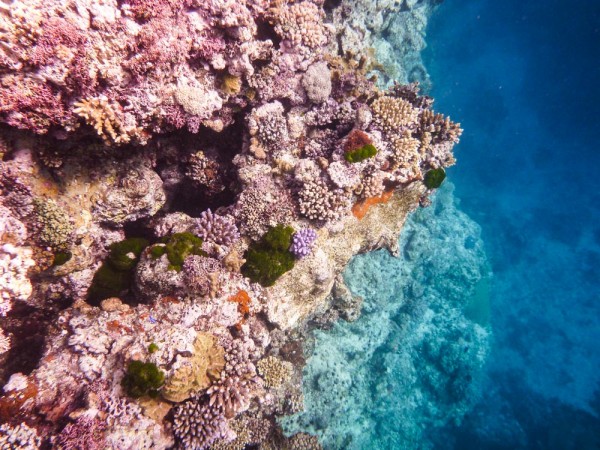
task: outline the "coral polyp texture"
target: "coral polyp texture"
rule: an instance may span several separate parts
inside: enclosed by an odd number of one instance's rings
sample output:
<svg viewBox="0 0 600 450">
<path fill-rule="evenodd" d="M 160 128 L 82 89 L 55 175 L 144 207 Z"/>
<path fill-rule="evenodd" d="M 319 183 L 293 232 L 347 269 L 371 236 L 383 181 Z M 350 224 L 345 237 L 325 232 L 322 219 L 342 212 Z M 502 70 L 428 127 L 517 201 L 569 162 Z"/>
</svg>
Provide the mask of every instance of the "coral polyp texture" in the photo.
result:
<svg viewBox="0 0 600 450">
<path fill-rule="evenodd" d="M 1 448 L 203 449 L 214 448 L 321 448 L 317 437 L 303 432 L 286 438 L 276 418 L 302 409 L 302 367 L 306 361 L 302 344 L 314 327 L 329 327 L 337 318 L 357 320 L 362 300 L 351 295 L 339 276 L 355 254 L 382 248 L 398 252 L 398 236 L 408 214 L 426 201 L 447 167 L 455 163 L 452 150 L 461 133 L 460 126 L 432 109 L 433 101 L 419 92 L 422 68 L 418 54 L 425 21 L 436 2 L 350 2 L 242 0 L 15 1 L 0 5 L 0 387 Z M 404 40 L 386 45 L 397 49 L 412 36 L 417 44 L 400 59 L 393 59 L 379 36 L 387 23 Z"/>
</svg>

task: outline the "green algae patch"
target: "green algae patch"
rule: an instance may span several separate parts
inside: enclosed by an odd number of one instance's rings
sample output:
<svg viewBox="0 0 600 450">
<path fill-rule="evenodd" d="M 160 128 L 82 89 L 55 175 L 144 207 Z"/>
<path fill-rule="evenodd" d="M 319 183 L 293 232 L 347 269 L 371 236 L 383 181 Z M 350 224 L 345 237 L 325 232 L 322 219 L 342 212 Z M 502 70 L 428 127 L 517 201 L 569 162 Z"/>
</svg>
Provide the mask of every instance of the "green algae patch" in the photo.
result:
<svg viewBox="0 0 600 450">
<path fill-rule="evenodd" d="M 181 233 L 176 233 L 163 240 L 166 246 L 162 247 L 153 247 L 151 254 L 155 259 L 166 253 L 169 263 L 168 269 L 178 271 L 178 272 L 182 269 L 183 263 L 187 257 L 193 255 L 206 256 L 207 254 L 202 250 L 203 240 L 192 233 L 186 232 Z M 165 250 L 153 250 L 156 248 L 162 248 Z"/>
<path fill-rule="evenodd" d="M 154 245 L 150 250 L 150 255 L 153 259 L 157 259 L 164 255 L 166 252 L 166 247 L 163 245 Z"/>
<path fill-rule="evenodd" d="M 157 344 L 155 343 L 151 343 L 148 347 L 148 351 L 151 355 L 152 354 L 159 350 L 159 348 Z"/>
<path fill-rule="evenodd" d="M 92 304 L 97 304 L 104 299 L 112 297 L 119 297 L 129 289 L 133 278 L 133 273 L 143 250 L 149 243 L 146 239 L 140 238 L 130 238 L 111 245 L 109 255 L 95 274 L 88 292 L 88 301 Z"/>
<path fill-rule="evenodd" d="M 142 252 L 149 244 L 148 240 L 141 238 L 130 238 L 123 241 L 115 243 L 110 246 L 110 254 L 108 260 L 112 267 L 117 270 L 124 271 L 132 270 L 136 265 Z"/>
<path fill-rule="evenodd" d="M 252 244 L 245 255 L 246 263 L 242 266 L 241 271 L 243 275 L 249 278 L 252 282 L 256 282 L 265 287 L 273 286 L 277 279 L 285 273 L 293 268 L 295 260 L 294 256 L 289 250 L 292 240 L 294 229 L 289 226 L 278 225 L 272 228 L 262 237 L 260 241 Z"/>
<path fill-rule="evenodd" d="M 343 155 L 347 162 L 352 163 L 356 163 L 361 162 L 369 158 L 373 157 L 377 154 L 377 150 L 375 146 L 371 144 L 367 144 L 359 148 L 347 152 Z"/>
<path fill-rule="evenodd" d="M 63 252 L 58 252 L 54 253 L 54 257 L 53 264 L 51 264 L 55 267 L 63 265 L 69 261 L 72 257 L 72 253 L 67 251 Z"/>
<path fill-rule="evenodd" d="M 439 188 L 444 180 L 445 180 L 446 176 L 445 170 L 442 167 L 437 169 L 433 169 L 428 171 L 425 176 L 424 181 L 425 186 L 429 189 L 435 189 Z"/>
<path fill-rule="evenodd" d="M 134 360 L 129 363 L 126 374 L 121 383 L 128 395 L 134 398 L 138 398 L 147 395 L 153 398 L 158 397 L 160 387 L 164 384 L 165 378 L 165 374 L 153 363 L 146 363 L 136 360 Z"/>
</svg>

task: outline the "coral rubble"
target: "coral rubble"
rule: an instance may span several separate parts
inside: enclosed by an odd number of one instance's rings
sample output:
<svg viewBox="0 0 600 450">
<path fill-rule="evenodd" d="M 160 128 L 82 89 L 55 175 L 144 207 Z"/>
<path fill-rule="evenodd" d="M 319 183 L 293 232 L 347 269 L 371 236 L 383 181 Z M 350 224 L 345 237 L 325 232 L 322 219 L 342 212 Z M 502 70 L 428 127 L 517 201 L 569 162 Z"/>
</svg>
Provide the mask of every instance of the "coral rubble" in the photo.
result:
<svg viewBox="0 0 600 450">
<path fill-rule="evenodd" d="M 313 326 L 329 326 L 338 318 L 357 320 L 363 300 L 347 291 L 339 276 L 354 255 L 383 247 L 397 254 L 399 233 L 407 216 L 442 182 L 437 175 L 455 162 L 451 150 L 461 134 L 460 126 L 432 110 L 432 100 L 419 93 L 418 77 L 400 76 L 400 84 L 376 82 L 375 71 L 387 82 L 394 64 L 386 50 L 370 51 L 384 28 L 403 29 L 396 47 L 419 35 L 431 6 L 426 2 L 359 2 L 351 12 L 348 1 L 146 0 L 64 1 L 17 0 L 0 8 L 0 321 L 0 424 L 2 445 L 38 448 L 168 449 L 242 448 L 247 444 L 270 448 L 321 448 L 316 437 L 303 432 L 286 438 L 274 418 L 302 410 L 303 341 Z M 404 74 L 422 67 L 405 54 Z"/>
</svg>

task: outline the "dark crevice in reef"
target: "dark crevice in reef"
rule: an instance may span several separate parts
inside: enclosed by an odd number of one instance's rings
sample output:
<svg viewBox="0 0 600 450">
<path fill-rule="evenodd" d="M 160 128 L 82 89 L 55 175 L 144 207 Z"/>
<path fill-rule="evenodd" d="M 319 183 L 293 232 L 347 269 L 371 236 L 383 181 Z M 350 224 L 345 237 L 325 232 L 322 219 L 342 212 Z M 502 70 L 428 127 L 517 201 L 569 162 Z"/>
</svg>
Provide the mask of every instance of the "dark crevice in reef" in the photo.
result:
<svg viewBox="0 0 600 450">
<path fill-rule="evenodd" d="M 323 5 L 324 10 L 328 13 L 332 11 L 340 6 L 342 2 L 342 0 L 325 0 L 325 1 Z"/>
<path fill-rule="evenodd" d="M 12 374 L 19 372 L 28 375 L 36 368 L 43 354 L 46 336 L 51 323 L 55 321 L 58 312 L 68 306 L 61 302 L 52 304 L 52 308 L 35 308 L 23 302 L 15 302 L 12 309 L 6 317 L 0 318 L 0 325 L 11 337 L 11 349 L 0 358 L 0 385 L 4 385 Z"/>
<path fill-rule="evenodd" d="M 163 180 L 168 194 L 168 201 L 164 212 L 182 212 L 192 217 L 197 217 L 204 211 L 209 208 L 214 211 L 221 207 L 225 207 L 234 203 L 237 193 L 234 188 L 237 184 L 237 177 L 235 168 L 232 161 L 235 155 L 241 152 L 244 128 L 243 115 L 241 112 L 235 119 L 234 123 L 220 133 L 204 128 L 199 134 L 192 134 L 188 132 L 181 132 L 177 137 L 179 148 L 184 150 L 179 150 L 177 161 L 169 160 L 158 161 L 156 170 Z M 195 184 L 186 173 L 190 157 L 198 151 L 204 152 L 207 157 L 218 163 L 218 171 L 224 189 L 214 192 L 204 186 Z"/>
<path fill-rule="evenodd" d="M 272 25 L 265 19 L 260 20 L 258 19 L 256 20 L 257 28 L 257 33 L 256 38 L 260 41 L 264 41 L 271 40 L 273 43 L 275 49 L 279 49 L 281 39 L 276 33 Z"/>
</svg>

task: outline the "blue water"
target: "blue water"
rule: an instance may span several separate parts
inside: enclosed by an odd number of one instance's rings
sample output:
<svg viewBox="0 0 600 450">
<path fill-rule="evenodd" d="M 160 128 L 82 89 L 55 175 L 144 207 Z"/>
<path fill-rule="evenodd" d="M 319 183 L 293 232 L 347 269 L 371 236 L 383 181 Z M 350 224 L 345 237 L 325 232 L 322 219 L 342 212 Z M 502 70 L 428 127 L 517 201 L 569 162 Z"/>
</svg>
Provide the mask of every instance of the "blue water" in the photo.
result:
<svg viewBox="0 0 600 450">
<path fill-rule="evenodd" d="M 363 315 L 354 323 L 337 322 L 331 330 L 316 331 L 312 353 L 305 368 L 303 384 L 305 411 L 281 421 L 286 434 L 302 431 L 317 435 L 327 450 L 390 449 L 600 449 L 600 190 L 596 184 L 600 167 L 600 1 L 445 0 L 429 23 L 425 59 L 432 82 L 436 109 L 462 123 L 465 131 L 456 150 L 458 165 L 448 171 L 449 182 L 435 195 L 432 207 L 415 212 L 408 220 L 399 242 L 400 258 L 391 258 L 384 250 L 354 258 L 344 275 L 350 289 L 364 298 Z"/>
<path fill-rule="evenodd" d="M 465 131 L 456 152 L 459 164 L 449 172 L 463 211 L 479 223 L 494 275 L 491 283 L 492 325 L 494 340 L 481 400 L 459 427 L 447 426 L 439 441 L 460 449 L 481 448 L 600 449 L 600 190 L 597 184 L 600 165 L 600 1 L 586 0 L 500 1 L 469 1 L 447 0 L 433 16 L 428 29 L 426 60 L 437 108 L 463 124 Z"/>
</svg>

